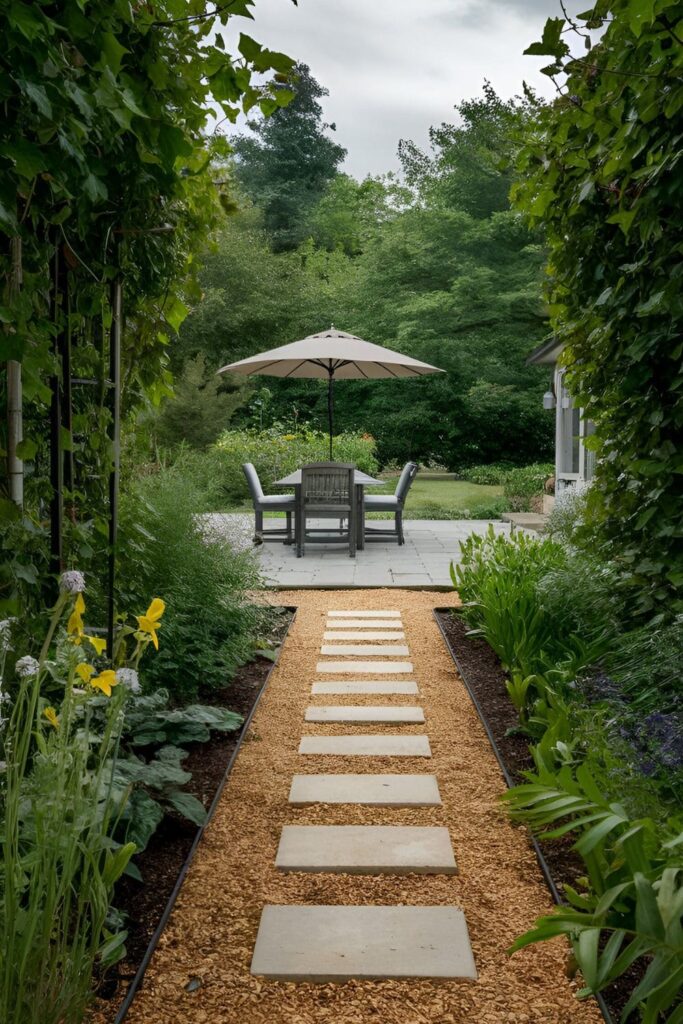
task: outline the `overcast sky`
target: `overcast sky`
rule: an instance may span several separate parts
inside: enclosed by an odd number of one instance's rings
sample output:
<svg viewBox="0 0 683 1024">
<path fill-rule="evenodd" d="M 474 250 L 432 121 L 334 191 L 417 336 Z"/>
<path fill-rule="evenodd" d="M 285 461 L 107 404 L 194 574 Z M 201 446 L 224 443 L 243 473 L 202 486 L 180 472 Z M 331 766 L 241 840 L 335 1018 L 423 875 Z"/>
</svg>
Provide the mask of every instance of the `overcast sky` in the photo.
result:
<svg viewBox="0 0 683 1024">
<path fill-rule="evenodd" d="M 231 23 L 269 47 L 283 51 L 309 65 L 315 78 L 330 91 L 324 103 L 325 119 L 336 124 L 336 140 L 349 151 L 344 169 L 358 177 L 397 169 L 397 141 L 406 137 L 426 146 L 430 125 L 453 120 L 454 103 L 479 94 L 486 78 L 503 98 L 520 93 L 524 79 L 543 95 L 553 95 L 553 84 L 538 71 L 550 58 L 523 57 L 523 49 L 540 37 L 546 16 L 561 16 L 559 0 L 300 0 L 296 8 L 290 0 L 256 0 L 253 24 L 240 18 Z M 570 11 L 585 9 L 585 0 L 568 3 Z"/>
</svg>

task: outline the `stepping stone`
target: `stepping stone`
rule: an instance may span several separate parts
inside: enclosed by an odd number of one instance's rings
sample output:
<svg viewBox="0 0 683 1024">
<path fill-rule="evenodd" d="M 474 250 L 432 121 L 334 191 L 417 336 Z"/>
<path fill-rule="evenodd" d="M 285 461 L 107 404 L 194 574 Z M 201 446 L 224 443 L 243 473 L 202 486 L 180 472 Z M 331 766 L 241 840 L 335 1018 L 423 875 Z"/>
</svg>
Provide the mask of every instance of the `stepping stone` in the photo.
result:
<svg viewBox="0 0 683 1024">
<path fill-rule="evenodd" d="M 400 619 L 401 615 L 400 611 L 394 610 L 367 610 L 363 611 L 347 610 L 328 610 L 328 617 L 335 618 L 393 618 Z"/>
<path fill-rule="evenodd" d="M 413 672 L 413 666 L 412 662 L 370 661 L 359 660 L 357 661 L 339 661 L 319 662 L 316 667 L 317 673 L 354 674 L 404 674 Z"/>
<path fill-rule="evenodd" d="M 346 620 L 337 619 L 333 620 L 328 620 L 326 624 L 326 630 L 344 627 L 356 630 L 389 629 L 402 629 L 402 624 L 399 620 L 387 619 L 383 620 L 349 619 Z"/>
<path fill-rule="evenodd" d="M 294 774 L 289 795 L 289 803 L 296 807 L 319 803 L 328 804 L 354 804 L 372 806 L 407 807 L 428 806 L 441 806 L 441 800 L 436 776 L 423 774 Z"/>
<path fill-rule="evenodd" d="M 426 874 L 430 873 L 457 874 L 457 868 L 447 827 L 377 826 L 283 826 L 276 861 L 276 868 L 283 871 L 328 872 L 358 874 Z"/>
<path fill-rule="evenodd" d="M 404 657 L 410 655 L 409 646 L 403 645 L 387 644 L 383 645 L 363 644 L 322 644 L 321 649 L 322 655 L 351 657 L 356 656 L 377 656 L 382 657 L 391 656 Z"/>
<path fill-rule="evenodd" d="M 334 694 L 339 695 L 344 694 L 356 695 L 363 694 L 384 694 L 389 695 L 406 694 L 413 695 L 418 693 L 418 687 L 416 682 L 412 680 L 397 679 L 388 681 L 322 681 L 314 682 L 311 691 L 313 695 Z"/>
<path fill-rule="evenodd" d="M 405 639 L 405 633 L 401 631 L 350 630 L 324 631 L 323 640 L 401 640 Z"/>
<path fill-rule="evenodd" d="M 264 906 L 251 965 L 252 974 L 279 981 L 340 982 L 353 979 L 429 978 L 476 979 L 477 975 L 464 915 L 459 908 L 444 906 L 428 907 L 402 906 Z"/>
<path fill-rule="evenodd" d="M 332 705 L 330 706 L 308 706 L 305 715 L 305 721 L 310 722 L 360 723 L 364 722 L 381 723 L 401 723 L 416 724 L 425 722 L 424 713 L 422 707 L 406 706 L 376 706 Z"/>
<path fill-rule="evenodd" d="M 313 736 L 305 736 L 301 738 L 298 754 L 336 755 L 341 756 L 387 756 L 410 757 L 431 757 L 431 750 L 428 737 L 424 735 L 408 735 L 402 736 L 378 734 L 379 735 L 365 734 L 361 735 Z"/>
</svg>

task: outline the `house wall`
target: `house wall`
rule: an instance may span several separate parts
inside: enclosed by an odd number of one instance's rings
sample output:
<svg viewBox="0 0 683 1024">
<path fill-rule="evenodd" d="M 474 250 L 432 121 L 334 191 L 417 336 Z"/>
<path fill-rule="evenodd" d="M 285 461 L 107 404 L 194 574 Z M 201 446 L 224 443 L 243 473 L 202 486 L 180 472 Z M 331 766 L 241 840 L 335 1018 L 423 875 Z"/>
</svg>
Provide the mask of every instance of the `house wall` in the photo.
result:
<svg viewBox="0 0 683 1024">
<path fill-rule="evenodd" d="M 593 433 L 593 424 L 584 418 L 582 409 L 575 405 L 572 397 L 564 382 L 565 372 L 563 368 L 556 367 L 554 373 L 554 390 L 556 399 L 555 477 L 557 494 L 568 488 L 583 489 L 594 474 L 595 455 L 584 447 L 584 438 Z"/>
</svg>

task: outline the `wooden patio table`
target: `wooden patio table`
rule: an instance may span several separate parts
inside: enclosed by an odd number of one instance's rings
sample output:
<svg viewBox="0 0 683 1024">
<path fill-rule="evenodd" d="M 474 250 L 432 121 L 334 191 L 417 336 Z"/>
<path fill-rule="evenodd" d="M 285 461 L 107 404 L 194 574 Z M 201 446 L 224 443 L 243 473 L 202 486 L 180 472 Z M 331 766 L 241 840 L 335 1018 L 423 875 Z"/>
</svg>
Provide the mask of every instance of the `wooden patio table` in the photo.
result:
<svg viewBox="0 0 683 1024">
<path fill-rule="evenodd" d="M 355 497 L 357 508 L 356 520 L 357 528 L 357 541 L 356 546 L 358 550 L 364 550 L 364 524 L 365 520 L 364 501 L 364 488 L 370 486 L 382 486 L 384 481 L 374 478 L 359 470 L 355 470 L 354 476 L 355 492 Z M 300 522 L 302 471 L 298 469 L 281 479 L 274 482 L 275 487 L 294 487 L 296 508 L 295 523 Z"/>
</svg>

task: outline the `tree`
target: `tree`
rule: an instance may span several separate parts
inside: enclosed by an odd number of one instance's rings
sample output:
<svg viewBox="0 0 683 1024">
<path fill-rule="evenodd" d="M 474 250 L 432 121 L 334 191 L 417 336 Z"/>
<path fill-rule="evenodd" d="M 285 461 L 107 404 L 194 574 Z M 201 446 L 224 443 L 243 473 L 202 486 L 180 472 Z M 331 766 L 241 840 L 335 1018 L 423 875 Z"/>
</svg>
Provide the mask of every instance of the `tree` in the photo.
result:
<svg viewBox="0 0 683 1024">
<path fill-rule="evenodd" d="M 276 252 L 294 249 L 308 235 L 308 217 L 335 174 L 347 152 L 326 135 L 336 126 L 324 123 L 319 99 L 329 94 L 313 77 L 305 64 L 295 66 L 294 97 L 284 108 L 275 110 L 270 117 L 251 120 L 247 123 L 253 135 L 240 135 L 231 141 L 235 152 L 237 178 L 247 194 L 263 212 L 263 221 Z M 289 100 L 290 89 L 283 87 L 282 92 Z M 275 98 L 280 98 L 276 87 Z"/>
<path fill-rule="evenodd" d="M 214 368 L 208 365 L 202 352 L 187 362 L 175 384 L 173 397 L 165 402 L 153 418 L 146 432 L 150 429 L 159 444 L 170 447 L 183 442 L 194 448 L 202 448 L 212 443 L 227 427 L 231 418 L 237 409 L 247 401 L 250 383 L 237 379 L 234 384 L 218 377 Z"/>
<path fill-rule="evenodd" d="M 597 475 L 590 493 L 591 547 L 614 561 L 634 598 L 633 611 L 659 618 L 683 607 L 683 475 L 683 375 L 681 371 L 683 320 L 681 240 L 683 183 L 680 166 L 683 101 L 683 47 L 680 3 L 667 0 L 639 3 L 624 0 L 599 0 L 592 11 L 570 23 L 562 18 L 548 20 L 541 40 L 526 52 L 549 55 L 548 75 L 567 75 L 559 97 L 531 129 L 519 162 L 522 179 L 516 191 L 517 206 L 545 230 L 550 249 L 548 294 L 554 331 L 565 344 L 564 358 L 572 390 L 596 427 Z M 590 48 L 574 58 L 566 41 L 570 29 Z M 591 48 L 589 29 L 605 28 L 599 43 Z"/>
</svg>

